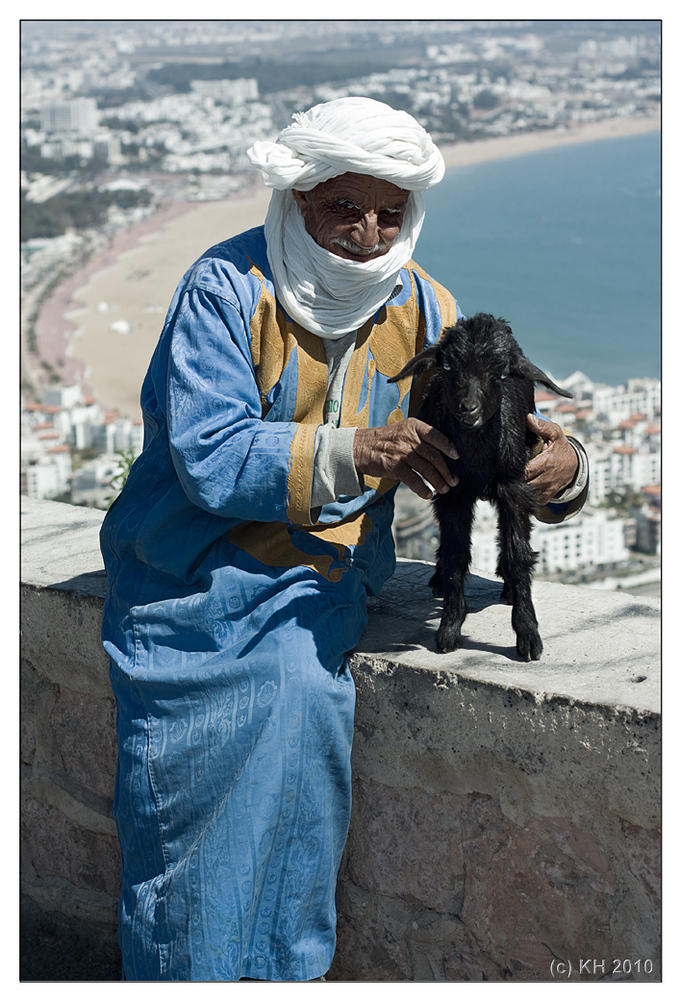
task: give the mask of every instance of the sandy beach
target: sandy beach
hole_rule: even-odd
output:
[[[660,119],[644,118],[615,118],[606,121],[572,127],[505,137],[486,139],[468,143],[462,142],[452,146],[441,146],[441,150],[448,169],[496,159],[529,154],[535,152],[583,142],[609,139],[660,130]]]
[[[57,369],[76,378],[78,368],[82,382],[94,390],[103,407],[140,420],[139,395],[144,376],[161,331],[166,312],[177,284],[188,267],[211,245],[262,223],[265,218],[270,192],[260,186],[256,192],[221,202],[174,204],[172,212],[159,214],[148,222],[131,228],[113,248],[89,261],[87,267],[67,280],[44,306],[36,325],[41,355],[55,365],[60,351],[65,353],[67,362]]]
[[[260,186],[251,193],[220,202],[175,204],[121,235],[107,253],[92,259],[87,266],[64,283],[44,306],[36,326],[42,356],[53,362],[60,353],[67,358],[63,370],[74,373],[80,368],[83,382],[94,389],[103,406],[139,420],[139,393],[143,377],[156,344],[172,294],[184,271],[211,245],[264,222],[270,191]],[[562,130],[485,140],[441,148],[448,169],[564,145],[611,138],[660,129],[658,119],[615,119],[605,122]]]

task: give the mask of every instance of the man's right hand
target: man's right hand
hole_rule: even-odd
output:
[[[460,482],[450,471],[445,456],[455,459],[460,457],[452,443],[441,433],[423,421],[411,417],[385,427],[357,429],[354,439],[353,456],[358,474],[401,481],[423,499],[429,499],[433,496],[428,484],[438,493],[445,493]]]

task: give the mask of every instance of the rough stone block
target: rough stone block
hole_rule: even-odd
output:
[[[22,860],[31,872],[31,878],[44,879],[58,877],[78,888],[93,889],[115,897],[120,890],[119,851],[117,838],[89,830],[72,822],[65,814],[52,805],[27,798],[22,804],[22,819],[21,828],[23,848]]]
[[[22,659],[21,663],[20,712],[20,755],[22,763],[26,765],[32,765],[35,758],[37,744],[36,739],[36,716],[38,705],[38,678],[28,662]]]
[[[622,823],[625,853],[631,871],[636,877],[654,909],[660,913],[661,889],[661,839],[655,831],[642,829],[627,823]]]
[[[109,661],[103,650],[100,640],[103,599],[82,593],[54,587],[39,588],[22,584],[21,595],[21,611],[22,653],[41,674],[52,683],[98,697],[107,697],[110,693],[108,674]]]
[[[358,888],[348,879],[341,877],[338,887],[338,929],[337,948],[333,963],[327,975],[328,980],[369,982],[374,981],[387,982],[414,981],[413,963],[408,944],[414,920],[413,911],[407,900],[388,898]]]
[[[612,960],[612,927],[616,913],[615,880],[607,858],[589,832],[576,828],[566,817],[533,817],[524,828],[513,825],[487,796],[471,796],[462,822],[465,865],[465,903],[460,917],[468,932],[468,951],[465,963],[473,978],[512,979],[524,981],[550,980],[550,963],[554,956],[576,958],[587,944],[594,954]],[[519,962],[522,966],[515,969],[512,962]]]
[[[76,691],[60,688],[51,719],[54,739],[63,771],[89,791],[112,801],[115,777],[117,749],[115,730],[115,704],[113,698],[99,698]]]
[[[356,779],[353,788],[353,823],[350,835],[351,850],[348,855],[348,876],[358,885],[365,889],[392,896],[411,897],[424,907],[448,914],[459,912],[463,900],[464,866],[461,838],[459,795],[430,795],[418,788],[388,788],[375,782]]]

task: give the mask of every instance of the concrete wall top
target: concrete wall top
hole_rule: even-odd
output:
[[[32,499],[21,496],[21,584],[37,587],[50,587],[78,591],[103,599],[106,595],[106,578],[99,543],[99,531],[105,514],[101,511],[50,501]]]
[[[369,599],[369,624],[355,652],[384,663],[384,669],[401,666],[439,676],[449,685],[457,676],[466,681],[529,692],[539,701],[554,698],[652,715],[660,711],[660,599],[540,582],[534,583],[534,599],[545,649],[541,661],[527,664],[517,659],[509,607],[500,601],[501,583],[495,577],[480,573],[471,574],[466,589],[469,612],[465,625],[463,647],[451,654],[439,655],[434,652],[434,638],[441,611],[441,601],[433,598],[427,584],[432,568],[429,564],[400,560],[395,575],[378,597]],[[104,598],[106,582],[97,536],[104,516],[101,511],[22,497],[22,584],[34,588],[56,588]]]

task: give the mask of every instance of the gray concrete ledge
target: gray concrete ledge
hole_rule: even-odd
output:
[[[400,561],[394,578],[370,604],[369,625],[350,661],[357,688],[353,773],[355,789],[351,827],[339,883],[338,950],[328,978],[346,981],[550,981],[554,956],[574,963],[593,955],[606,964],[575,976],[582,981],[617,979],[617,957],[647,962],[628,976],[639,981],[659,980],[659,600],[538,582],[533,590],[545,651],[538,664],[516,659],[509,607],[500,602],[500,581],[482,574],[471,575],[468,587],[469,610],[462,649],[441,657],[432,650],[441,607],[426,585],[433,568],[424,563]],[[22,498],[22,742],[24,842],[22,884],[31,912],[65,925],[77,921],[104,937],[114,931],[117,887],[117,845],[110,811],[115,767],[114,708],[108,684],[108,664],[98,640],[106,583],[98,543],[102,512]]]

